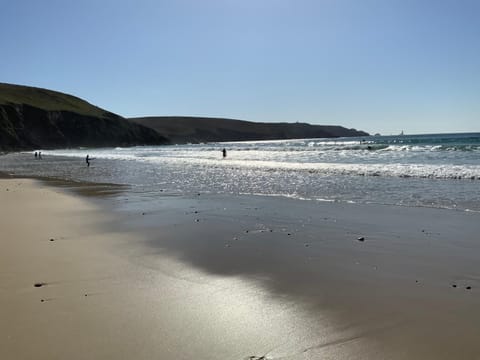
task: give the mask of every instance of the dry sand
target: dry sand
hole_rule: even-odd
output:
[[[480,359],[480,271],[479,214],[431,209],[330,204],[253,197],[161,198],[155,206],[139,201],[124,206],[104,200],[95,202],[34,180],[0,180],[0,359],[247,359],[252,357],[272,359]],[[120,211],[106,211],[114,206]]]

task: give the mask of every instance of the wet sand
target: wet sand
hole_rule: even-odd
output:
[[[0,221],[2,232],[0,243],[0,358],[11,359],[255,359],[405,359],[480,359],[480,271],[479,214],[434,209],[323,203],[273,198],[220,196],[164,197],[154,200],[131,196],[93,199],[74,195],[64,188],[48,186],[36,180],[10,179],[0,181]]]

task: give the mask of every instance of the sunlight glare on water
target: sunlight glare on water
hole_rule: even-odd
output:
[[[45,161],[34,161],[27,153],[6,155],[0,169],[17,173],[59,177],[68,179],[129,184],[138,192],[157,194],[160,190],[185,194],[198,192],[226,194],[254,194],[291,197],[312,200],[339,201],[437,207],[480,211],[480,197],[478,189],[480,177],[480,134],[443,134],[435,135],[325,139],[307,139],[239,142],[122,148],[43,150]],[[84,167],[84,159],[87,154],[96,159],[88,170]],[[227,157],[223,160],[221,152],[223,148],[227,149]],[[20,162],[18,156],[24,156]]]

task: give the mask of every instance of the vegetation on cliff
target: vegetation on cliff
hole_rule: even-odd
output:
[[[188,143],[305,138],[319,138],[361,136],[367,136],[367,133],[338,126],[311,125],[304,123],[263,123],[217,118],[187,117],[148,117],[127,119],[93,105],[77,97],[62,93],[45,89],[11,84],[0,83],[0,150],[15,150],[45,148],[91,147],[147,145],[156,145],[172,143]]]
[[[95,106],[79,98],[59,92],[38,88],[0,83],[0,150],[18,150],[23,149],[91,146],[95,147],[166,144],[169,140],[153,130],[131,122],[122,117]]]

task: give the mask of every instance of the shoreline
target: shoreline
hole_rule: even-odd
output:
[[[1,326],[0,355],[5,358],[72,359],[101,358],[148,358],[243,359],[253,356],[270,358],[292,358],[425,359],[474,358],[480,356],[480,347],[475,339],[480,330],[478,252],[479,214],[438,209],[330,203],[319,204],[288,199],[201,195],[197,196],[160,197],[155,201],[106,197],[100,203],[95,196],[87,198],[33,179],[0,180],[2,207],[2,229],[9,229],[8,236],[2,236],[0,291],[2,319],[11,319]],[[46,284],[38,288],[32,286],[35,282]],[[13,238],[21,239],[22,243],[12,243]]]
[[[229,154],[228,162],[219,157],[221,146],[217,145],[161,148],[99,150],[89,154],[96,158],[88,168],[85,163],[86,150],[68,150],[46,154],[42,161],[38,161],[30,154],[17,154],[4,157],[0,169],[18,174],[35,175],[101,183],[128,183],[134,193],[147,193],[153,197],[160,197],[167,193],[183,195],[189,193],[194,196],[195,192],[225,194],[253,194],[289,196],[317,200],[325,199],[340,202],[370,203],[418,207],[445,208],[456,210],[480,211],[480,203],[476,180],[470,180],[465,172],[477,175],[478,167],[474,158],[474,152],[461,152],[445,151],[444,165],[436,169],[435,161],[421,158],[422,151],[412,155],[418,163],[403,164],[401,157],[409,151],[394,151],[387,153],[366,153],[362,151],[348,150],[355,161],[351,164],[343,158],[342,151],[312,150],[311,159],[303,163],[303,147],[308,148],[305,144],[296,146],[291,154],[282,150],[283,145],[278,145],[272,150],[257,150],[236,144]],[[315,155],[337,158],[338,162],[317,163],[318,167],[327,166],[325,171],[306,171],[301,165],[309,164]],[[256,168],[257,151],[268,160],[272,156],[274,161],[265,165],[261,160]],[[446,164],[454,157],[466,163],[459,168]],[[282,169],[271,171],[276,164],[285,165]],[[431,152],[437,160],[444,153]],[[377,167],[385,168],[377,174]],[[392,165],[386,160],[392,156]],[[293,165],[293,169],[287,169],[289,164]],[[298,165],[303,169],[293,170]],[[351,169],[344,173],[344,167]],[[412,171],[418,175],[410,176]]]
[[[110,192],[112,195],[119,194],[132,186],[125,184],[119,184],[111,182],[101,182],[86,180],[81,180],[67,179],[60,177],[10,173],[0,170],[0,179],[32,179],[41,181],[52,186],[59,186],[78,194],[82,195],[90,195],[94,198],[98,195],[102,195],[103,190],[107,196]],[[480,213],[480,210],[443,206],[416,205],[392,203],[358,202],[351,200],[320,199],[306,198],[284,194],[239,193],[237,194],[229,194],[221,193],[219,194],[209,194],[210,196],[237,197],[255,198],[256,197],[277,199],[281,201],[282,199],[295,201],[312,202],[322,204],[331,204],[342,205],[391,207],[410,208],[414,209],[419,208],[424,209],[443,210],[456,212],[475,213]],[[189,196],[194,197],[196,193],[167,193],[161,194],[151,194],[158,197],[166,195],[181,197]],[[449,181],[452,179],[435,179],[435,181]],[[460,181],[471,181],[464,179]]]

